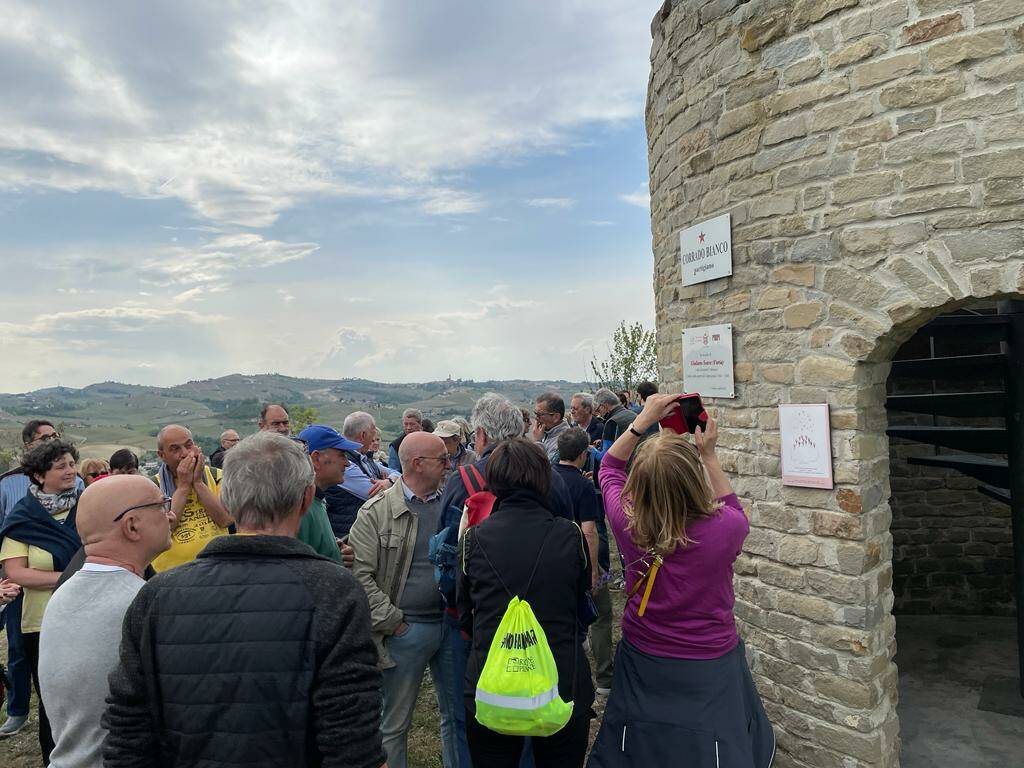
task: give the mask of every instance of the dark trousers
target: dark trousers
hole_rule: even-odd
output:
[[[9,700],[7,706],[8,717],[21,717],[29,715],[30,695],[30,677],[21,630],[21,610],[23,598],[19,598],[4,609],[4,622],[7,636],[8,650],[8,662],[7,671],[11,686]]]
[[[43,760],[43,766],[48,766],[51,753],[55,745],[44,704],[41,698],[38,672],[39,662],[39,646],[40,632],[22,634],[27,661],[31,677],[36,693],[39,698],[38,714],[39,718],[39,742]]]
[[[534,737],[530,739],[536,768],[582,768],[588,744],[590,717],[574,717],[556,734],[546,737]],[[473,712],[467,710],[466,719],[468,743],[474,766],[485,766],[489,768],[519,768],[525,737],[500,735],[478,723]]]

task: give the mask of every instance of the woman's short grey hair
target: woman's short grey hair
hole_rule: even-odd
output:
[[[415,419],[422,424],[423,418],[423,413],[418,409],[412,408],[408,408],[403,411],[402,418],[406,418],[410,417]]]
[[[580,399],[583,407],[593,410],[594,404],[594,398],[590,393],[578,392],[572,396],[571,400]]]
[[[358,411],[348,414],[343,423],[342,434],[346,437],[354,437],[373,429],[375,425],[375,421],[372,415],[366,412]]]
[[[602,387],[594,394],[593,398],[594,404],[612,406],[620,405],[620,401],[617,395],[610,389]]]
[[[314,481],[314,472],[310,459],[299,443],[275,432],[261,431],[242,440],[232,449],[225,454],[221,498],[225,506],[240,527],[251,529],[267,528],[284,520],[301,501],[306,490]]]
[[[482,429],[487,438],[488,444],[494,444],[500,441],[514,437],[521,436],[523,431],[523,418],[520,409],[502,395],[494,393],[487,393],[476,401],[470,420],[473,430]]]

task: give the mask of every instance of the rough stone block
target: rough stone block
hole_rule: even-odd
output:
[[[942,122],[948,122],[1000,114],[1018,110],[1016,87],[1011,86],[998,92],[960,99],[942,105],[939,115]]]
[[[1018,83],[1024,81],[1024,54],[1003,57],[982,63],[973,70],[977,79],[997,82]]]
[[[954,161],[920,161],[903,167],[901,174],[904,189],[914,189],[954,182],[956,177]]]
[[[720,300],[717,305],[717,311],[724,313],[740,311],[749,309],[751,302],[751,295],[749,291],[746,291],[732,294]]]
[[[973,182],[985,179],[1024,176],[1024,148],[1015,148],[995,151],[963,158],[962,162],[964,181]]]
[[[783,80],[786,85],[792,85],[803,82],[816,77],[823,71],[823,65],[820,57],[813,57],[802,60],[789,66],[783,71]]]
[[[999,118],[983,123],[982,128],[982,136],[987,143],[1012,141],[1024,143],[1024,122],[1016,114],[1007,117]]]
[[[719,141],[744,129],[764,121],[766,117],[765,109],[762,101],[754,101],[736,109],[722,113],[717,124],[717,137]]]
[[[980,26],[1005,20],[1024,15],[1020,0],[981,0],[975,3],[974,22],[976,26]]]
[[[890,206],[890,215],[898,216],[957,207],[972,206],[972,194],[970,189],[966,188],[929,192],[913,195],[909,195],[893,201]]]
[[[894,141],[885,146],[885,158],[887,162],[898,163],[918,158],[947,153],[958,154],[975,147],[977,141],[972,131],[966,125],[954,125],[935,129]]]
[[[887,34],[877,34],[862,38],[851,44],[831,53],[828,57],[828,69],[838,69],[874,56],[887,50],[889,46],[889,39]]]
[[[758,149],[762,128],[759,126],[754,126],[718,143],[714,150],[714,161],[716,165],[727,163],[738,158],[753,154]]]
[[[904,28],[901,33],[902,45],[914,45],[930,41],[962,31],[964,27],[962,15],[956,12],[934,18],[924,19]]]
[[[875,145],[888,141],[896,135],[895,131],[890,120],[887,118],[867,125],[854,127],[842,131],[838,134],[836,146],[837,151],[843,151],[863,146],[868,144]],[[874,164],[876,165],[881,156],[881,147],[874,146],[869,148],[878,154]],[[857,167],[862,167],[859,162]]]
[[[756,199],[750,205],[752,219],[781,216],[791,214],[797,210],[798,204],[797,193],[782,193]]]
[[[776,183],[779,188],[818,179],[827,179],[849,173],[853,168],[853,153],[844,153],[839,155],[829,155],[822,157],[816,157],[799,164],[779,169],[776,179]]]
[[[805,303],[793,304],[785,309],[783,315],[785,327],[793,329],[807,328],[813,325],[822,317],[824,308],[820,302],[807,302]]]
[[[877,170],[880,167],[882,158],[882,147],[876,144],[857,150],[854,166],[854,170],[859,171]],[[861,135],[858,129],[850,129],[855,132],[851,135],[855,138]]]
[[[806,84],[780,92],[768,99],[768,114],[773,116],[785,113],[816,102],[846,94],[849,90],[849,85],[845,78],[836,78],[823,83],[815,82]]]
[[[810,114],[804,113],[791,118],[775,121],[765,128],[762,140],[765,146],[777,144],[790,139],[806,136],[809,130]]]
[[[789,26],[789,12],[785,9],[781,9],[756,18],[749,24],[741,28],[739,34],[741,47],[748,52],[754,52],[759,50],[785,35]]]
[[[823,19],[830,15],[842,10],[859,4],[859,0],[798,0],[792,12],[793,29],[802,29]]]
[[[797,369],[798,380],[805,385],[838,386],[847,385],[853,382],[856,369],[853,363],[836,358],[817,356],[804,357],[798,364]],[[842,294],[833,294],[840,298],[844,298]]]
[[[935,109],[927,109],[916,112],[902,114],[897,116],[896,121],[897,134],[900,135],[910,132],[923,130],[933,126],[936,122],[937,117],[937,113]]]
[[[1008,179],[997,179],[986,181],[984,185],[984,193],[983,200],[986,205],[999,205],[1024,201],[1024,178],[1012,178]]]
[[[991,30],[953,38],[935,44],[927,51],[927,58],[932,68],[937,72],[965,61],[971,61],[986,58],[1003,52],[1006,48],[1006,36],[1003,30]]]
[[[840,244],[845,252],[855,255],[860,255],[904,247],[924,240],[928,237],[925,222],[906,222],[898,224],[878,224],[846,229],[840,235]]]
[[[831,603],[823,599],[808,595],[786,592],[780,592],[778,596],[778,611],[820,623],[833,623],[836,613],[836,607]]]
[[[964,92],[966,86],[963,75],[958,72],[942,75],[907,78],[894,85],[882,89],[879,98],[882,105],[894,109],[902,109],[941,101]]]
[[[858,90],[868,88],[901,77],[913,74],[921,69],[922,63],[921,54],[917,52],[909,52],[862,64],[853,69],[851,79],[853,88]]]
[[[868,96],[845,100],[835,103],[819,107],[813,111],[812,130],[816,132],[829,130],[841,126],[847,126],[874,113],[874,106],[873,97]]]
[[[794,215],[781,218],[778,222],[778,232],[781,237],[798,237],[812,233],[817,229],[814,215]]]
[[[948,235],[942,239],[953,261],[963,263],[983,259],[990,261],[999,258],[1018,253],[1024,248],[1024,228],[1017,227],[1009,229],[990,229],[958,234]]]
[[[757,173],[773,169],[781,165],[814,156],[824,154],[828,148],[828,136],[819,136],[790,142],[759,152],[753,160],[753,168]]]
[[[781,308],[787,306],[795,300],[796,294],[793,289],[782,287],[773,286],[765,289],[760,295],[757,304],[757,310],[765,310]]]
[[[788,283],[808,287],[814,287],[816,268],[813,264],[791,264],[778,267],[772,271],[770,279],[772,283]],[[779,289],[785,291],[788,296],[789,293],[788,289]],[[776,306],[784,306],[790,302],[783,303]]]
[[[798,240],[794,243],[790,251],[789,257],[791,261],[796,263],[814,261],[828,261],[832,255],[832,237],[830,233],[824,233],[810,237],[805,237]]]
[[[776,92],[779,84],[778,75],[772,71],[767,73],[755,73],[729,84],[725,90],[724,97],[724,105],[726,109],[734,109],[753,100],[761,98]]]
[[[790,38],[778,41],[774,43],[763,51],[761,61],[761,69],[772,69],[786,67],[811,54],[814,48],[811,38],[807,36]]]
[[[762,194],[771,190],[773,186],[773,179],[771,173],[766,173],[732,183],[729,187],[730,201],[736,201],[747,200]]]
[[[817,208],[824,205],[827,201],[827,197],[825,188],[821,186],[812,186],[804,188],[803,197],[803,206],[804,210],[809,210]]]
[[[841,205],[863,199],[887,196],[895,192],[898,179],[898,173],[889,171],[880,173],[859,175],[838,179],[833,183],[832,203]]]

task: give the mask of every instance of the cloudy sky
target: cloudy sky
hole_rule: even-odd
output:
[[[108,0],[102,3],[4,0],[0,19],[0,391],[17,392],[52,385],[81,386],[104,379],[164,385],[239,371],[413,382],[441,378],[580,378],[619,320],[654,322],[643,104],[649,68],[650,21],[661,0],[521,0],[499,3],[446,0],[303,0],[212,3],[198,0]]]

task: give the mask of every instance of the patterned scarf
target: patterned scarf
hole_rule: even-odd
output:
[[[30,492],[47,512],[52,516],[68,511],[74,506],[78,498],[78,490],[76,487],[57,493],[47,493],[43,492],[41,487],[33,484],[30,488]]]

